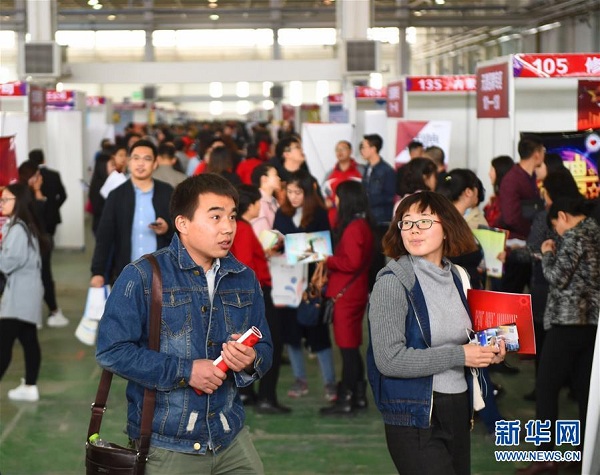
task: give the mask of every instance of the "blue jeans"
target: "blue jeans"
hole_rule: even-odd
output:
[[[331,348],[327,348],[317,352],[316,351],[324,384],[335,384],[336,380],[333,358],[333,353]],[[301,346],[296,346],[288,345],[288,354],[295,379],[306,380],[306,369],[304,360],[303,349]]]

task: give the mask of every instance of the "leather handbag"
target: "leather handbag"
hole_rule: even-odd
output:
[[[91,407],[92,412],[86,444],[86,475],[144,475],[150,443],[152,424],[155,406],[155,390],[145,389],[142,410],[142,417],[140,437],[137,450],[120,446],[112,443],[105,443],[101,445],[96,445],[90,442],[91,435],[99,433],[103,415],[106,410],[106,404],[112,380],[113,373],[107,370],[103,370],[95,400]],[[158,263],[153,255],[144,256],[150,263],[153,269],[150,314],[149,349],[159,352],[161,314],[162,308],[162,280]]]

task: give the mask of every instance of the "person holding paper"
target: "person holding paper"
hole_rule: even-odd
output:
[[[367,369],[376,404],[383,416],[388,450],[399,472],[405,474],[470,474],[470,427],[473,415],[472,368],[482,368],[503,361],[505,354],[503,341],[498,348],[470,344],[466,330],[472,325],[460,272],[447,258],[476,250],[472,233],[463,218],[450,201],[438,193],[423,191],[402,199],[383,242],[384,253],[392,259],[379,273],[370,298],[368,314],[371,340],[367,353]]]
[[[1,380],[11,361],[14,342],[18,339],[23,348],[25,359],[25,376],[18,387],[8,391],[8,398],[12,400],[27,401],[38,401],[39,392],[36,384],[41,364],[41,353],[37,333],[37,326],[42,324],[42,308],[43,286],[41,276],[41,253],[50,248],[50,243],[40,225],[33,210],[33,198],[26,184],[11,184],[2,190],[0,201],[0,212],[10,219],[2,226],[2,241],[0,249],[0,272],[4,273],[7,279],[0,305],[0,378]]]
[[[583,447],[594,349],[600,309],[600,248],[598,241],[600,226],[591,218],[587,217],[591,211],[582,196],[575,198],[560,198],[555,200],[548,211],[548,222],[563,239],[558,245],[552,238],[541,244],[543,274],[549,284],[549,295],[544,317],[544,326],[547,331],[537,374],[536,389],[536,419],[550,421],[553,428],[558,417],[558,404],[559,392],[567,380],[571,381],[578,401],[581,441]],[[558,469],[557,462],[535,462],[517,473],[530,475]],[[536,450],[553,450],[555,439],[543,443]]]
[[[324,324],[309,327],[298,324],[296,314],[297,308],[282,307],[276,309],[282,322],[284,342],[288,345],[288,353],[295,380],[287,395],[293,397],[300,397],[308,394],[308,389],[302,344],[304,339],[307,347],[317,354],[325,388],[325,399],[332,402],[337,395],[334,365],[328,326]],[[327,214],[317,190],[317,184],[313,177],[306,171],[300,170],[289,175],[286,187],[286,198],[283,204],[276,214],[273,227],[284,235],[303,232],[329,231],[329,224]],[[296,264],[300,265],[309,265],[309,282],[316,264]]]
[[[264,473],[263,465],[244,424],[245,414],[238,390],[263,376],[271,368],[272,344],[268,325],[264,315],[264,302],[260,286],[253,271],[238,261],[229,251],[235,238],[238,193],[225,178],[212,174],[203,174],[185,180],[176,189],[170,204],[176,232],[169,246],[154,252],[162,274],[163,297],[160,352],[148,350],[148,320],[152,279],[151,265],[144,257],[127,265],[112,288],[99,327],[96,359],[101,366],[127,379],[128,416],[127,433],[134,442],[139,438],[142,401],[145,387],[157,390],[149,459],[146,468],[146,475],[216,473]],[[263,335],[253,348],[235,341],[251,327],[256,327]],[[212,363],[220,357],[231,371],[225,372]]]

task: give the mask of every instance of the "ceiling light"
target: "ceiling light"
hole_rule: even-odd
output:
[[[90,6],[93,6],[99,3],[98,0],[88,0],[87,4]]]
[[[209,104],[209,111],[211,115],[221,115],[223,112],[223,102],[219,101],[211,101]]]
[[[271,100],[263,100],[262,102],[262,106],[264,110],[272,110],[274,107],[274,102]]]
[[[219,19],[220,18],[219,15],[215,14],[211,14],[209,17],[211,21],[212,20],[215,21]]]
[[[114,21],[116,19],[116,15],[108,15],[107,18],[107,20],[112,21]]]
[[[92,6],[94,7],[91,7],[95,10],[98,10],[103,8],[103,5],[99,3],[96,4]]]
[[[218,4],[216,3],[209,3],[209,8],[213,8],[213,9],[218,7]]]
[[[223,86],[222,82],[213,82],[209,83],[209,95],[213,98],[218,98],[223,96]]]
[[[443,5],[445,4],[445,0],[435,0],[435,4],[439,5]]]

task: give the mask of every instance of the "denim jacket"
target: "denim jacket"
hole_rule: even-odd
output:
[[[408,426],[420,428],[426,428],[430,427],[433,396],[433,375],[410,378],[396,378],[383,375],[377,367],[374,356],[371,337],[369,343],[366,356],[369,381],[373,391],[375,403],[382,414],[384,423],[389,425]],[[408,304],[408,310],[405,320],[405,327],[406,347],[417,349],[425,349],[431,347],[430,323],[425,299],[419,283],[414,273],[409,276],[397,274],[399,267],[392,262],[381,271],[377,277],[378,282],[382,276],[392,274],[399,278],[392,280],[394,287],[394,291],[405,293]],[[468,313],[469,309],[463,290],[462,282],[457,270],[453,267],[453,279]],[[468,368],[465,368],[465,372],[469,395],[470,404],[472,404],[472,378]]]
[[[148,349],[149,308],[151,299],[152,270],[149,262],[142,258],[126,266],[115,283],[107,302],[99,327],[96,358],[101,366],[127,379],[128,420],[127,431],[131,439],[139,439],[144,388],[156,389],[156,403],[152,429],[151,445],[176,452],[203,454],[209,449],[216,453],[230,445],[245,423],[245,413],[236,387],[244,387],[265,374],[272,362],[272,342],[265,316],[262,292],[253,272],[230,254],[221,259],[215,280],[214,298],[212,304],[209,299],[207,281],[203,269],[193,261],[176,234],[169,246],[154,253],[161,269],[163,286],[160,353]],[[222,345],[234,333],[243,333],[252,326],[258,327],[264,337],[255,345],[256,355],[253,375],[228,371],[227,380],[211,395],[198,395],[187,383],[191,375],[193,361],[197,359],[215,359],[220,356]]]

